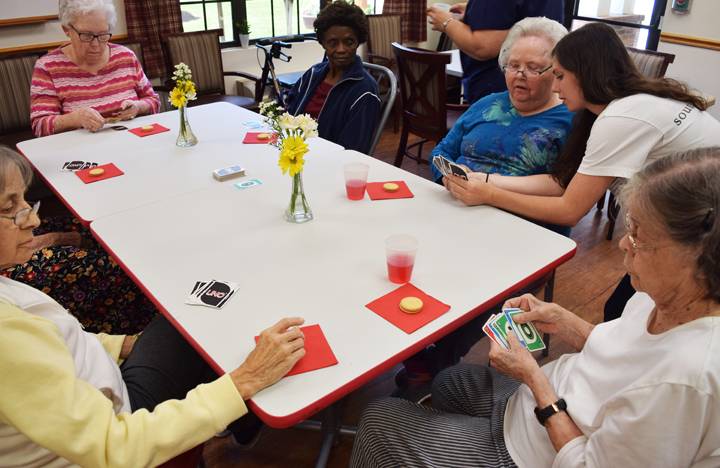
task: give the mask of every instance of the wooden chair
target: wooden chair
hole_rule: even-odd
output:
[[[394,164],[400,168],[405,155],[419,163],[428,163],[422,157],[422,145],[429,140],[439,142],[468,106],[447,103],[445,66],[451,61],[450,55],[426,50],[405,47],[397,43],[392,43],[398,68],[402,113],[402,128],[399,146]],[[422,140],[409,146],[407,144],[410,133],[420,136]],[[417,154],[413,155],[408,151],[418,146]]]
[[[172,70],[177,63],[183,62],[191,68],[197,92],[197,100],[191,101],[190,106],[222,101],[231,103],[241,107],[255,109],[258,105],[259,78],[254,75],[242,72],[223,70],[219,39],[222,29],[171,34],[164,41],[168,59],[168,70]],[[224,76],[235,76],[244,78],[255,82],[255,98],[243,96],[226,95]],[[166,88],[172,89],[172,83],[168,81]],[[173,73],[169,71],[168,76]]]
[[[395,56],[393,52],[392,44],[401,42],[401,15],[367,15],[369,28],[367,45],[368,51],[367,62],[381,65],[395,71]]]
[[[674,61],[676,55],[661,52],[627,47],[628,52],[640,72],[644,75],[650,78],[660,78],[664,76],[670,63]],[[606,238],[608,240],[612,240],[616,221],[620,211],[620,207],[613,193],[613,191],[608,191],[608,205],[607,214],[609,223]],[[604,206],[606,197],[604,194],[597,204],[597,209],[602,210]],[[618,189],[621,184],[613,188]]]
[[[41,54],[35,54],[8,55],[0,58],[0,143],[13,148],[21,141],[33,138],[30,117],[30,85],[35,63]]]

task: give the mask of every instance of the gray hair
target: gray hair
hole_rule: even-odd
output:
[[[6,146],[0,145],[0,193],[5,190],[5,184],[7,175],[11,167],[17,167],[20,172],[26,188],[32,183],[33,171],[27,160],[15,151]]]
[[[679,244],[698,248],[698,256],[696,262],[698,280],[706,285],[708,297],[720,303],[720,225],[718,221],[720,205],[720,147],[708,147],[675,154],[660,159],[644,168],[628,181],[620,195],[620,200],[624,204],[631,200],[639,205],[641,209],[653,215],[666,229],[670,237]]]
[[[59,16],[60,22],[63,26],[67,27],[80,16],[93,12],[101,12],[105,13],[106,19],[111,32],[115,27],[117,18],[115,7],[112,0],[59,0]]]
[[[518,39],[526,37],[537,37],[546,39],[550,45],[549,54],[555,46],[568,32],[564,26],[556,21],[543,17],[529,17],[518,22],[513,25],[501,46],[498,61],[501,68],[507,65],[510,50]]]

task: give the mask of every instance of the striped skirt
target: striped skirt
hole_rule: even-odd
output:
[[[462,364],[443,370],[434,380],[432,391],[432,408],[419,405],[406,400],[391,398],[381,399],[370,404],[363,413],[353,449],[351,467],[516,467],[504,444],[503,423],[507,400],[519,387],[520,383],[488,367]]]

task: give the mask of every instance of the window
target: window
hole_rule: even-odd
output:
[[[644,49],[656,50],[659,41],[661,20],[666,8],[666,0],[574,0],[572,22],[572,30],[576,29],[589,22],[603,22],[609,24],[616,30],[626,46]]]
[[[309,34],[314,32],[313,22],[321,6],[325,4],[325,0],[180,0],[183,28],[185,32],[213,29],[222,29],[221,43],[228,45],[237,45],[238,28],[242,22],[246,20],[249,27],[251,39],[298,34]],[[363,0],[370,3],[377,2],[382,3],[382,0]],[[289,21],[286,6],[291,10]]]

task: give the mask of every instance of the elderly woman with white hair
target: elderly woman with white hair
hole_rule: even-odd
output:
[[[504,73],[508,91],[489,95],[475,102],[459,119],[448,134],[432,151],[432,155],[442,155],[458,164],[464,165],[474,172],[481,172],[483,178],[491,172],[506,175],[564,174],[562,161],[557,161],[560,150],[571,127],[573,115],[552,90],[553,78],[551,53],[556,43],[567,34],[567,30],[557,22],[543,17],[522,19],[511,28],[501,48],[499,62]],[[436,180],[440,180],[442,174],[433,166],[433,174]]]
[[[31,118],[33,131],[36,136],[43,136],[80,128],[95,131],[100,130],[107,121],[128,120],[140,115],[155,113],[159,108],[159,100],[134,53],[125,47],[109,42],[116,22],[116,13],[112,0],[59,0],[59,16],[63,31],[68,36],[70,43],[51,51],[37,61],[32,78],[31,91]]]
[[[354,443],[351,467],[485,466],[523,467],[684,467],[705,468],[720,466],[720,203],[720,146],[669,155],[645,167],[630,180],[621,196],[626,213],[627,230],[619,245],[624,252],[624,265],[636,290],[619,319],[594,326],[558,305],[541,301],[529,294],[509,300],[505,306],[522,308],[525,312],[515,316],[517,323],[533,322],[540,331],[555,335],[577,350],[541,367],[510,331],[508,351],[491,343],[490,367],[462,365],[445,370],[433,382],[432,409],[399,399],[380,400],[366,408]]]

